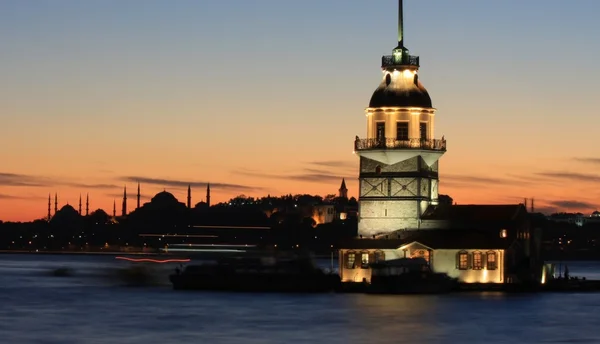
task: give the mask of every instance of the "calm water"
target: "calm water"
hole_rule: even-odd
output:
[[[128,264],[103,256],[0,255],[0,343],[317,343],[580,343],[600,343],[599,319],[600,294],[563,294],[505,295],[498,293],[484,293],[435,296],[377,296],[353,294],[309,295],[249,294],[172,291],[168,285],[167,274],[174,266],[153,265],[154,272],[160,279],[155,285],[143,287],[124,286],[115,276],[112,270]],[[600,263],[570,263],[569,268],[571,275],[585,275],[591,278],[600,278]],[[76,274],[71,277],[55,277],[48,273],[51,269],[65,266],[73,268]]]

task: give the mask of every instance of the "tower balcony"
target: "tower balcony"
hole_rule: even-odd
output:
[[[394,138],[380,139],[378,138],[364,139],[356,138],[354,145],[354,150],[358,152],[360,151],[377,150],[392,150],[396,149],[403,150],[409,149],[428,151],[433,151],[446,152],[446,141],[444,138],[440,139],[418,139],[398,140]]]
[[[398,66],[410,66],[419,67],[419,56],[414,56],[406,54],[395,54],[389,55],[382,56],[382,63],[381,68],[388,68]]]

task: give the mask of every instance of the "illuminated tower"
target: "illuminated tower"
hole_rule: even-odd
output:
[[[86,194],[86,210],[85,215],[88,216],[89,214],[89,194],[90,193]]]
[[[136,209],[139,209],[140,208],[141,192],[140,188],[140,184],[138,181],[137,192],[137,204]]]
[[[49,192],[48,199],[48,207],[47,212],[48,210],[47,219],[49,222],[51,219],[51,196]]]
[[[210,193],[210,183],[207,184],[206,198],[206,202],[208,207],[210,207],[210,196],[211,198]]]
[[[438,196],[438,161],[447,149],[445,139],[434,139],[434,122],[436,109],[433,108],[430,96],[418,78],[419,57],[410,55],[404,43],[402,0],[399,0],[398,27],[398,46],[392,51],[392,55],[382,57],[382,81],[371,97],[369,105],[365,110],[367,122],[367,136],[362,139],[356,136],[354,151],[360,158],[359,224],[358,233],[363,236],[383,235],[401,229],[419,229],[421,215],[430,204],[437,204]]]
[[[79,202],[78,211],[81,216],[82,214],[82,200],[81,195],[80,193]]]
[[[348,198],[348,190],[345,183],[345,179],[343,178],[339,191],[339,197],[342,198]]]
[[[55,193],[54,208],[54,214],[56,214],[58,210],[58,202],[57,193]]]
[[[120,216],[126,216],[127,214],[127,197],[126,186],[124,186],[124,191],[122,205],[122,215]]]
[[[188,209],[191,209],[191,185],[188,185],[187,198],[187,205]]]

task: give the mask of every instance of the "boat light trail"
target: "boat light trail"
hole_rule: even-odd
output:
[[[140,237],[180,237],[201,238],[218,238],[218,236],[214,235],[205,235],[185,234],[139,234]]]
[[[190,227],[197,228],[217,229],[254,229],[269,230],[272,228],[271,227],[251,226],[210,226],[199,225],[195,225]]]
[[[169,259],[161,260],[146,258],[133,258],[116,256],[115,259],[120,260],[124,260],[134,262],[142,262],[163,263],[179,263],[188,262],[191,260],[189,259]]]
[[[189,248],[191,249],[179,248],[172,248],[164,249],[164,248],[160,250],[166,252],[173,252],[171,251],[180,252],[246,252],[246,250],[228,249],[195,249]]]

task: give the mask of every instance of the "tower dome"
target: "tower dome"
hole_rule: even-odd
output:
[[[386,107],[411,107],[432,108],[432,102],[428,92],[418,79],[418,75],[415,70],[406,69],[402,71],[396,70],[386,70],[382,81],[371,97],[369,104],[369,108]]]

